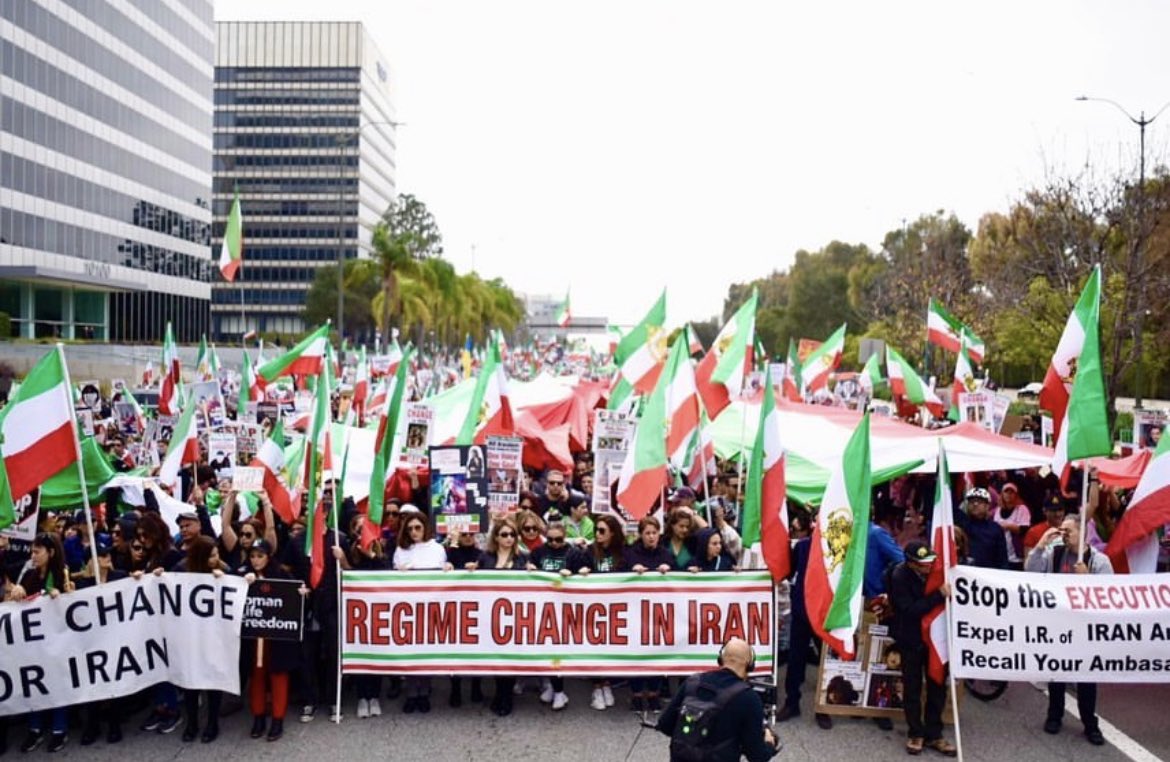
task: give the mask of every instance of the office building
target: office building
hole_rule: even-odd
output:
[[[159,341],[170,318],[180,341],[194,341],[209,325],[211,286],[211,142],[214,29],[212,0],[4,0],[0,5],[0,310],[11,317],[13,334],[27,338],[54,337],[122,341]]]
[[[395,195],[395,130],[389,65],[360,22],[224,22],[217,24],[214,141],[214,247],[218,247],[235,191],[239,193],[243,219],[243,264],[235,282],[226,282],[217,273],[212,288],[212,333],[225,340],[250,330],[287,336],[304,332],[304,298],[319,268],[369,253],[373,229]]]

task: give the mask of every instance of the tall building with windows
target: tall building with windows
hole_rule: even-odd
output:
[[[250,330],[287,335],[306,330],[303,316],[306,294],[319,268],[364,255],[371,249],[372,231],[395,194],[395,133],[389,65],[360,22],[222,22],[217,24],[214,142],[214,248],[219,246],[235,192],[239,194],[243,219],[243,263],[235,282],[225,282],[217,272],[212,288],[212,333],[224,339]]]
[[[210,324],[211,237],[212,92],[214,40],[213,0],[3,0],[0,4],[0,311],[9,314],[14,336],[157,342],[172,319],[179,341],[195,340]]]

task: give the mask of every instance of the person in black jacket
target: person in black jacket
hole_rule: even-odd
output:
[[[1007,543],[1002,528],[994,520],[990,512],[990,493],[984,488],[971,488],[965,495],[964,501],[965,511],[955,511],[956,525],[962,528],[968,537],[970,558],[972,565],[983,568],[1008,569]]]
[[[638,540],[626,548],[625,559],[631,571],[639,574],[654,571],[664,574],[674,570],[674,556],[661,540],[661,528],[657,518],[650,516],[645,516],[638,523]],[[650,677],[632,676],[630,680],[631,700],[632,711],[660,711],[660,692],[666,684],[666,677]]]
[[[676,739],[684,735],[698,735],[675,732],[685,720],[682,710],[689,697],[711,700],[721,694],[726,697],[725,703],[717,706],[704,742],[693,749],[705,752],[703,759],[732,762],[744,756],[751,762],[764,762],[778,753],[779,743],[770,729],[764,728],[763,702],[746,681],[755,658],[748,643],[740,638],[731,638],[719,652],[720,669],[689,677],[657,720],[657,731]],[[683,758],[675,748],[677,741],[672,740],[671,760]]]
[[[514,521],[508,516],[495,522],[492,526],[487,542],[487,546],[480,556],[477,568],[484,570],[525,570],[527,562],[527,554],[521,551],[519,532]],[[495,693],[490,707],[495,714],[501,717],[509,715],[513,710],[513,692],[517,678],[509,676],[495,677]]]
[[[957,748],[942,737],[942,717],[946,696],[945,686],[934,682],[926,673],[927,649],[922,636],[922,619],[950,596],[950,586],[944,582],[938,590],[927,594],[926,581],[936,556],[925,543],[914,541],[905,547],[906,561],[896,566],[891,575],[889,595],[894,617],[889,631],[901,651],[904,688],[904,710],[908,728],[907,753],[917,756],[925,746],[948,756],[956,756]],[[925,712],[922,704],[923,682],[926,694]],[[1005,547],[1001,531],[1000,542]]]

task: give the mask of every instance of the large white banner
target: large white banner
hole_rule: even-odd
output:
[[[1170,575],[1089,575],[1012,572],[957,566],[953,575],[951,669],[956,677],[1013,681],[1108,682],[1170,682]]]
[[[713,667],[722,644],[730,637],[744,637],[756,651],[756,673],[770,674],[772,666],[774,615],[771,580],[767,572],[642,574],[602,574],[566,577],[545,572],[485,571],[434,572],[343,572],[343,664],[345,673],[549,674],[595,676],[638,674],[687,674]]]
[[[31,601],[0,604],[0,716],[100,700],[134,693],[161,682],[171,682],[183,688],[217,690],[239,694],[239,633],[248,585],[242,578],[227,576],[218,579],[206,574],[167,573],[157,577],[149,574],[140,580],[126,579],[51,598],[43,595]]]

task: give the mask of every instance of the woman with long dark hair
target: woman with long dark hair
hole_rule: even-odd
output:
[[[433,570],[450,568],[444,548],[433,539],[428,518],[417,509],[401,511],[401,528],[393,558],[394,569],[402,571],[419,570]],[[405,678],[405,698],[402,711],[409,714],[414,712],[427,713],[431,710],[430,700],[431,686],[429,677],[412,675]]]
[[[598,517],[594,529],[594,542],[588,546],[578,550],[571,560],[571,566],[578,574],[587,575],[591,573],[609,573],[627,571],[624,555],[625,540],[621,524],[615,516],[608,514]],[[614,705],[612,687],[608,679],[598,679],[593,681],[593,690],[590,706],[596,710],[604,710]]]
[[[210,743],[218,737],[220,708],[222,699],[222,692],[213,690],[201,691],[188,689],[184,691],[184,705],[186,716],[186,722],[182,736],[183,742],[191,743],[199,733],[199,697],[201,692],[205,696],[207,709],[207,722],[200,740],[204,743]],[[220,559],[217,542],[206,535],[199,535],[191,540],[186,557],[179,565],[179,570],[200,574],[209,574],[216,578],[222,577],[227,569],[227,565]]]
[[[376,539],[371,539],[365,547],[362,547],[363,529],[367,520],[366,514],[356,513],[351,517],[349,524],[349,541],[348,552],[335,545],[332,552],[343,570],[385,570],[389,568],[389,562],[383,550],[382,534],[378,533]],[[358,696],[357,717],[361,719],[382,715],[382,711],[379,699],[382,681],[381,676],[376,674],[360,674],[354,676],[354,684]]]
[[[486,544],[486,548],[479,558],[478,569],[485,570],[525,570],[527,562],[527,554],[522,551],[516,523],[509,516],[498,520],[493,524]],[[497,715],[502,717],[511,714],[513,707],[513,692],[516,682],[516,677],[495,677],[495,692],[490,708]]]

